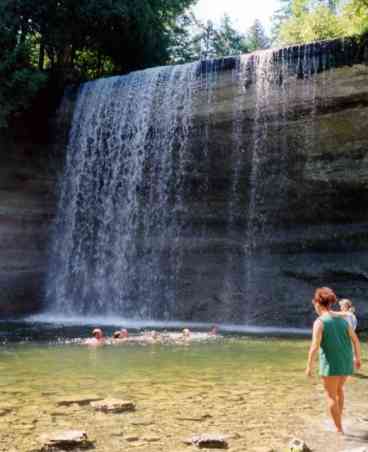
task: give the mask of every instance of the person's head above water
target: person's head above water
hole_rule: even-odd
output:
[[[331,306],[336,303],[337,299],[335,294],[332,289],[331,289],[327,287],[324,287],[316,289],[312,302],[316,311],[320,316],[321,312],[330,310]]]
[[[219,327],[216,325],[214,325],[211,329],[209,333],[211,335],[217,335],[219,330]]]
[[[100,340],[104,338],[104,336],[103,332],[100,328],[96,328],[92,331],[92,335],[95,339]]]
[[[129,334],[127,329],[121,329],[120,332],[120,338],[127,338]]]
[[[128,330],[124,329],[120,329],[122,330],[116,331],[114,332],[112,337],[114,338],[112,339],[124,339],[128,337]]]
[[[189,337],[191,333],[189,329],[188,328],[184,328],[182,331],[182,335],[185,337]]]
[[[355,307],[354,309],[353,304],[351,300],[347,299],[341,299],[338,304],[339,304],[341,311],[348,312],[355,312]]]

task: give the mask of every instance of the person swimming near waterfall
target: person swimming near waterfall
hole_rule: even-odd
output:
[[[122,329],[118,331],[116,331],[113,333],[112,338],[115,340],[124,340],[128,339],[129,335],[128,330],[126,329]]]
[[[106,339],[102,330],[103,329],[97,328],[95,328],[92,332],[92,338],[86,339],[83,343],[84,345],[93,346],[100,346],[105,345]]]
[[[332,315],[331,306],[337,302],[335,293],[329,288],[325,287],[316,290],[312,302],[318,317],[313,326],[313,333],[312,342],[309,351],[306,372],[306,376],[311,376],[316,354],[319,350],[320,371],[320,375],[322,379],[329,411],[331,417],[338,433],[343,433],[343,427],[342,420],[344,405],[344,386],[348,377],[353,374],[354,363],[352,345],[355,353],[355,365],[358,370],[361,366],[361,352],[359,339],[350,324],[340,317]]]

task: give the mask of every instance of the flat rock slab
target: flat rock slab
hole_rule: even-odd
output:
[[[119,400],[115,399],[107,399],[102,401],[92,402],[91,405],[96,411],[100,411],[106,413],[117,413],[130,412],[135,411],[135,404],[130,401]]]
[[[76,404],[76,405],[85,406],[90,404],[90,403],[103,400],[103,398],[102,397],[92,396],[88,396],[84,397],[78,397],[63,399],[59,400],[56,402],[57,406],[70,406]]]
[[[199,448],[218,449],[226,449],[230,446],[227,441],[227,437],[223,435],[211,434],[202,434],[204,435],[194,436],[190,439],[184,440],[184,443],[188,445],[193,445]]]
[[[42,435],[40,439],[42,444],[41,452],[49,452],[61,450],[63,451],[68,450],[89,449],[94,448],[94,441],[89,440],[86,432],[82,431],[77,431],[72,430],[68,431]]]
[[[212,418],[213,417],[209,414],[203,414],[205,415],[188,417],[181,416],[174,418],[177,420],[181,421],[198,422],[202,422],[208,419]]]
[[[293,452],[311,452],[311,450],[304,441],[296,438],[293,438],[289,443],[288,447],[288,451]]]

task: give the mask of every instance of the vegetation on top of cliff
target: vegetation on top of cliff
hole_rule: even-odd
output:
[[[42,0],[0,0],[0,77],[2,81],[0,88],[0,125],[4,125],[11,114],[26,109],[49,77],[53,82],[55,89],[62,89],[66,83],[81,81],[167,63],[170,58],[170,48],[178,30],[177,19],[195,0],[114,0]]]
[[[368,31],[368,4],[367,0],[280,0],[281,6],[279,10],[273,15],[273,43],[280,45],[301,44],[315,41],[363,34]]]
[[[7,126],[7,120],[11,115],[28,108],[35,96],[46,82],[47,76],[30,64],[31,56],[31,48],[28,42],[24,41],[17,42],[17,35],[11,32],[11,30],[4,27],[0,28],[0,78],[1,82],[0,87],[0,128]]]
[[[178,22],[181,26],[175,43],[170,50],[170,62],[177,63],[185,63],[191,61],[238,55],[270,47],[270,41],[261,22],[257,18],[247,32],[243,33],[237,30],[234,26],[231,17],[225,14],[217,25],[210,21],[206,23],[201,22],[191,13],[180,17]]]

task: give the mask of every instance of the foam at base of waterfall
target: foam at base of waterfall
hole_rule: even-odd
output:
[[[269,326],[259,326],[232,324],[224,324],[213,322],[170,321],[134,320],[116,317],[102,316],[68,316],[49,314],[46,313],[29,316],[23,320],[31,323],[45,323],[58,325],[77,326],[86,326],[90,325],[122,327],[136,329],[146,328],[169,329],[175,329],[190,328],[198,330],[210,330],[215,323],[219,328],[220,332],[246,334],[269,335],[291,335],[306,336],[312,334],[310,329]]]

